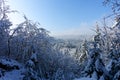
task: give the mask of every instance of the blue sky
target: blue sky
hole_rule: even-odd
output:
[[[104,0],[9,0],[8,3],[9,4],[11,9],[17,10],[21,13],[19,14],[15,14],[11,15],[11,20],[16,24],[22,22],[23,18],[22,15],[24,14],[30,19],[34,21],[36,21],[40,22],[41,26],[50,31],[51,33],[51,35],[75,35],[84,34],[88,34],[92,32],[91,29],[94,26],[95,22],[99,20],[105,16],[106,16],[111,13],[111,12],[110,8],[106,7],[103,6],[102,1]]]

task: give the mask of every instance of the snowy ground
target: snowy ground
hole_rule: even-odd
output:
[[[76,80],[95,80],[97,79],[89,78],[81,78],[77,79],[73,79]]]
[[[0,58],[0,80],[23,80],[24,74],[22,74],[26,71],[25,70],[22,66],[21,64],[14,60],[6,58]]]
[[[0,80],[23,80],[24,75],[22,75],[23,70],[21,69],[19,70],[15,70],[7,72],[4,73],[4,76],[0,77]]]

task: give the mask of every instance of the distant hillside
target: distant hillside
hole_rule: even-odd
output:
[[[84,39],[89,40],[91,40],[93,37],[93,35],[62,35],[60,36],[56,36],[56,38],[61,39],[66,39],[64,40],[68,39],[67,40],[71,39],[78,40],[86,40]]]

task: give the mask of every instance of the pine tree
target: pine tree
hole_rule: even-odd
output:
[[[102,78],[106,79],[104,80],[109,80],[109,75],[107,71],[103,62],[102,61],[101,56],[102,52],[98,47],[99,44],[96,42],[94,42],[93,45],[94,47],[88,51],[88,61],[84,71],[83,72],[83,76],[86,77],[94,78],[98,80]]]
[[[111,75],[111,79],[115,80],[119,80],[120,78],[119,71],[120,73],[120,34],[119,36],[120,32],[120,16],[117,16],[116,23],[111,30],[111,34],[112,32],[111,37],[111,43],[110,50],[108,56],[108,57],[110,60],[110,61],[107,67],[109,71],[109,72]]]

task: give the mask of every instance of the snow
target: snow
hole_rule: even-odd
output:
[[[23,80],[24,75],[22,74],[24,71],[24,69],[19,69],[21,70],[15,70],[7,72],[5,72],[5,75],[1,77],[0,76],[0,80]]]
[[[78,79],[73,79],[76,80],[97,80],[93,78],[80,78]]]
[[[0,58],[0,80],[23,80],[24,74],[23,74],[25,71],[24,67],[22,67],[22,65],[16,61],[8,58]]]
[[[92,75],[92,78],[98,79],[97,72],[95,70]]]
[[[10,67],[15,66],[16,66],[16,65],[20,67],[21,65],[16,61],[11,59],[5,58],[0,58],[0,63],[5,65],[12,66]]]

